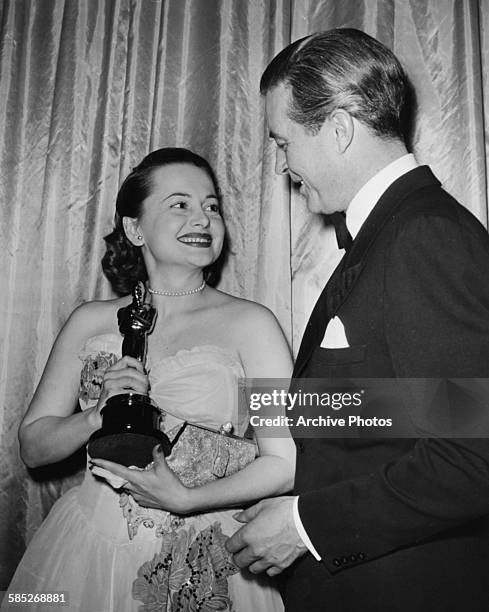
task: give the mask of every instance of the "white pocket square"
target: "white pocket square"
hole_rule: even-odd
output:
[[[350,346],[346,337],[344,326],[339,317],[335,316],[329,321],[323,338],[320,344],[321,348],[333,348],[331,349],[346,348]]]

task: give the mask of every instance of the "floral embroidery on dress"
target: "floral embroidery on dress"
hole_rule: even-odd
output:
[[[229,595],[227,578],[240,570],[232,563],[230,555],[223,546],[228,536],[223,535],[220,522],[216,522],[198,533],[194,526],[166,533],[162,537],[162,550],[139,568],[137,579],[133,582],[132,594],[134,599],[143,603],[138,612],[176,611],[191,612],[213,612],[217,611],[232,612],[233,606]]]
[[[80,378],[80,388],[79,393],[80,399],[87,403],[91,400],[98,400],[100,394],[103,381],[103,377],[106,369],[114,365],[119,358],[113,353],[101,351],[94,355],[87,355],[83,360],[83,365]]]
[[[149,508],[140,506],[129,493],[123,491],[120,495],[119,500],[119,504],[122,509],[123,515],[127,522],[128,534],[130,541],[136,536],[140,524],[147,528],[151,529],[155,528],[155,533],[156,537],[162,537],[164,534],[169,533],[180,527],[185,523],[185,519],[181,517],[162,510]]]

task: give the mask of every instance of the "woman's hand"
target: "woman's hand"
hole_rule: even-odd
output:
[[[137,359],[129,356],[124,356],[105,371],[100,395],[96,406],[94,406],[90,415],[90,419],[94,428],[99,429],[102,423],[101,411],[110,397],[120,394],[130,392],[147,395],[149,388],[149,380],[141,362]]]
[[[141,470],[130,469],[116,463],[100,459],[91,459],[91,463],[107,470],[125,480],[124,489],[132,495],[140,506],[162,509],[178,514],[186,514],[192,511],[192,489],[185,487],[172,470],[168,467],[164,455],[157,445],[153,450],[153,458],[154,462],[149,469]]]

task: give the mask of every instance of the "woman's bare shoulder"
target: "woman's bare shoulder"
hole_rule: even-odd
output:
[[[107,333],[115,333],[118,331],[117,318],[117,311],[122,307],[126,306],[130,301],[130,295],[125,297],[109,300],[96,300],[83,303],[73,311],[65,325],[64,330],[68,333],[72,333],[81,338],[87,338],[95,335]]]
[[[216,297],[222,309],[222,314],[228,320],[233,329],[236,326],[241,329],[246,328],[257,328],[273,326],[274,327],[278,326],[278,322],[272,311],[267,307],[262,304],[247,299],[241,298],[220,291],[214,290],[220,295]]]
[[[222,298],[224,306],[221,312],[226,329],[227,342],[236,348],[243,364],[246,376],[251,378],[255,377],[270,378],[288,378],[292,370],[292,365],[289,347],[282,329],[273,312],[264,305],[248,300],[224,294]]]

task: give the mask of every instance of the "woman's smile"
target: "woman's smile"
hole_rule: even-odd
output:
[[[209,248],[212,243],[212,236],[207,233],[191,232],[178,237],[177,239],[181,242],[189,246],[199,248]]]

